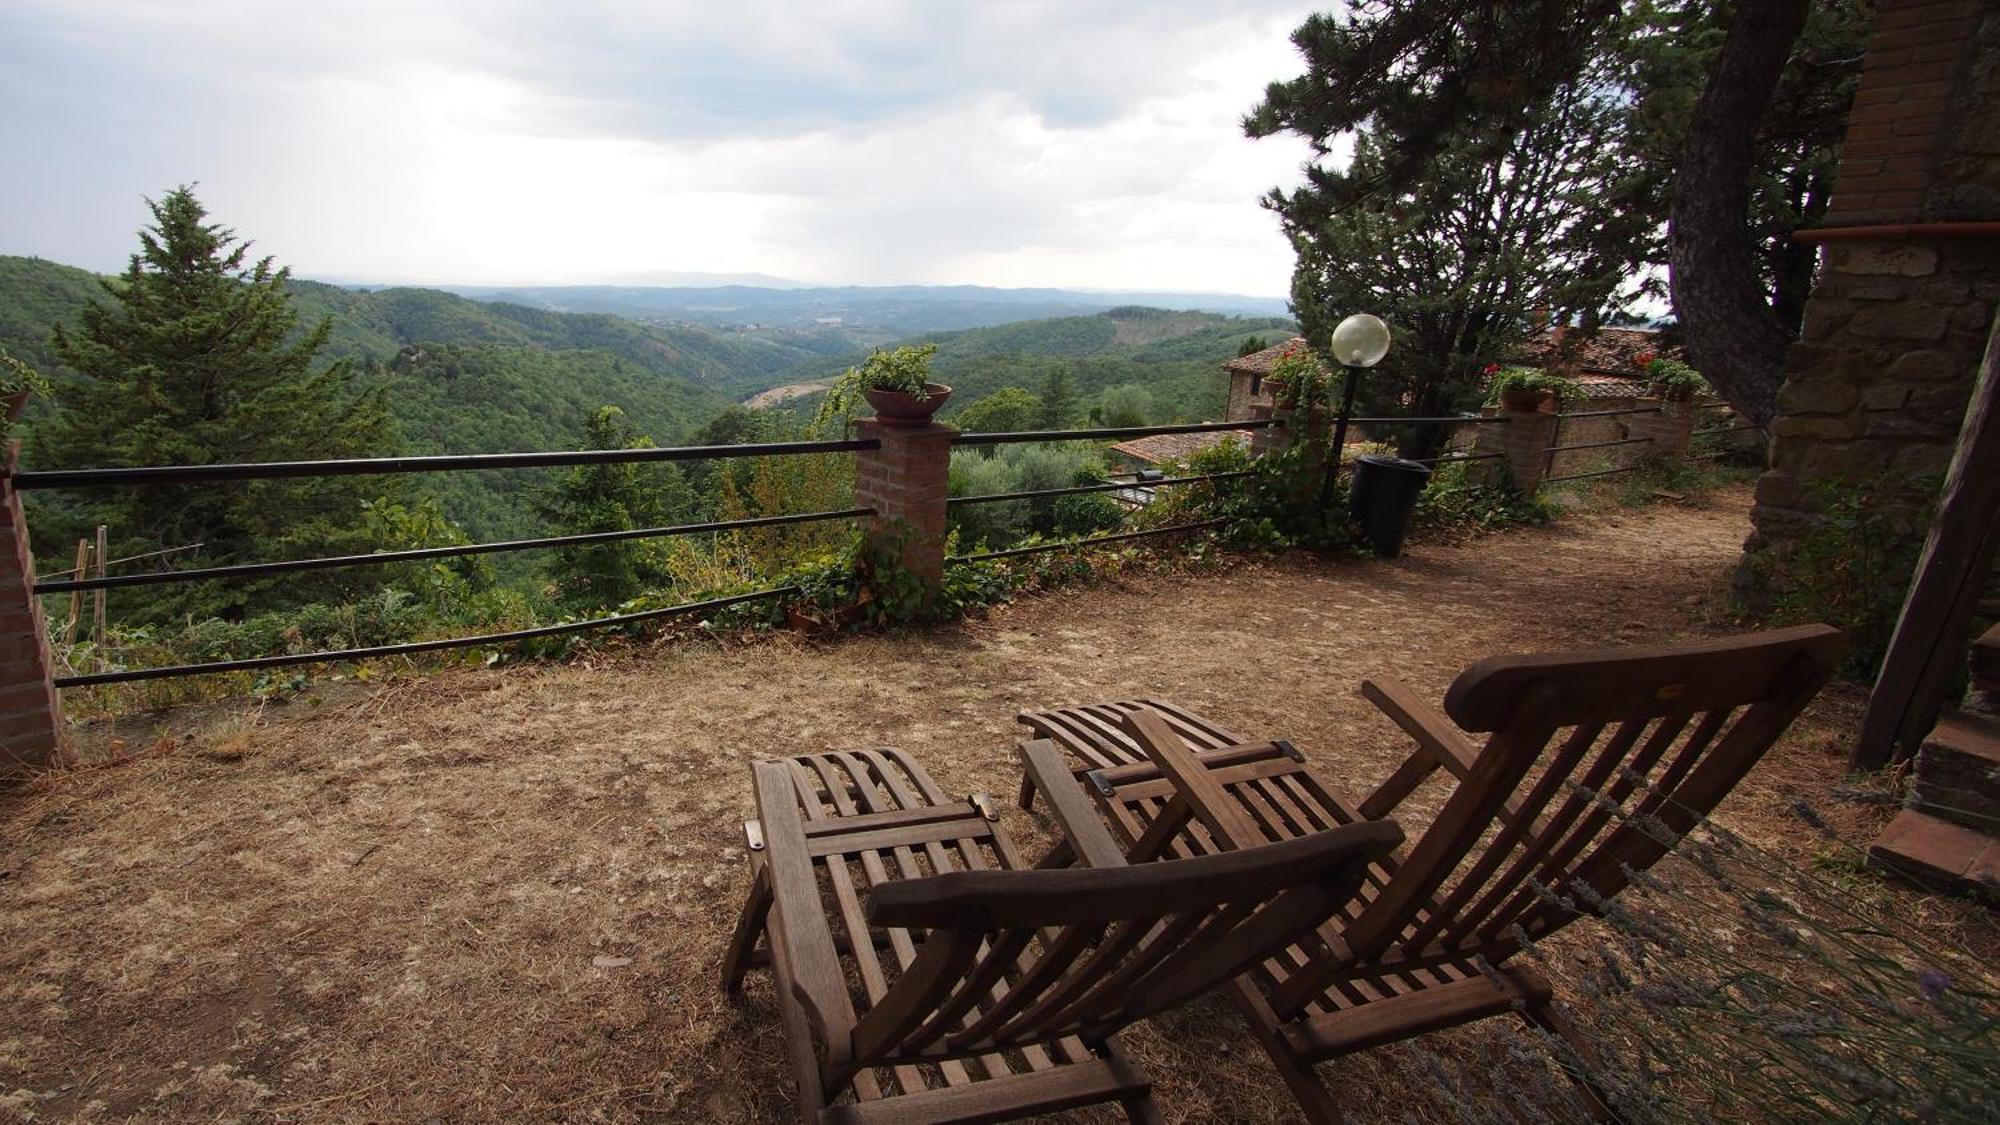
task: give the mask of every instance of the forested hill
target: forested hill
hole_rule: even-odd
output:
[[[472,300],[436,289],[400,288],[362,291],[297,279],[289,284],[302,325],[333,315],[335,322],[328,356],[387,360],[406,345],[422,342],[527,346],[548,350],[603,349],[646,369],[730,394],[754,388],[779,373],[827,356],[847,356],[855,347],[839,334],[825,331],[774,331],[751,335],[688,325],[642,324],[613,315],[557,312],[522,305]],[[37,258],[0,256],[0,340],[16,355],[46,370],[58,366],[47,346],[54,324],[72,321],[87,301],[102,297],[96,274]]]
[[[1139,307],[1119,307],[1093,315],[1044,319],[930,335],[901,342],[938,344],[933,377],[954,387],[948,421],[990,394],[1012,387],[1041,395],[1059,377],[1076,397],[1067,412],[1059,406],[1047,421],[1064,425],[1088,422],[1107,394],[1118,392],[1138,403],[1145,422],[1221,419],[1227,393],[1220,365],[1239,353],[1246,341],[1276,342],[1296,330],[1293,321],[1281,318],[1253,318]],[[830,378],[839,373],[840,364],[826,364],[797,374],[799,381]]]

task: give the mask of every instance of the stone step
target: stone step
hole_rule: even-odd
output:
[[[1947,711],[1926,738],[1913,761],[1911,806],[1921,811],[1990,834],[2000,834],[2000,719],[1958,711]]]
[[[1972,682],[1975,690],[1996,694],[2000,694],[2000,623],[1985,632],[1973,642],[1969,660]]]
[[[1991,900],[2000,898],[2000,840],[1913,809],[1905,809],[1888,825],[1868,850],[1869,865],[1891,872],[1930,890],[1969,893],[1984,891]]]

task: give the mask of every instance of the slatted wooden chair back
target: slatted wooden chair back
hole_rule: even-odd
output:
[[[927,931],[914,961],[854,1026],[848,1050],[836,1052],[827,1077],[836,1082],[860,1068],[970,1057],[1074,1036],[1093,1047],[1133,1021],[1199,996],[1302,937],[1352,897],[1367,865],[1399,844],[1402,832],[1391,822],[1356,825],[1264,848],[1167,864],[1142,864],[1104,869],[966,871],[891,883],[872,890],[865,910],[872,926]]]
[[[1476,663],[1459,676],[1447,693],[1443,709],[1462,730],[1489,734],[1443,807],[1380,892],[1343,932],[1346,953],[1325,963],[1329,971],[1300,973],[1273,1000],[1280,1018],[1299,1012],[1330,980],[1482,956],[1496,965],[1518,950],[1520,937],[1539,938],[1625,888],[1631,874],[1655,863],[1746,774],[1830,677],[1845,645],[1842,633],[1824,626],[1809,626],[1710,642],[1541,656],[1501,656]]]

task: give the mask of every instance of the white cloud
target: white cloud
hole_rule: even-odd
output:
[[[141,197],[195,179],[210,209],[302,274],[388,281],[583,282],[674,271],[754,271],[836,283],[963,283],[1207,289],[1276,294],[1286,290],[1291,257],[1259,194],[1295,180],[1307,148],[1294,138],[1247,141],[1238,124],[1267,82],[1297,69],[1286,35],[1311,6],[1278,0],[1224,10],[1198,3],[790,3],[552,5],[515,0],[430,4],[18,2],[0,16],[0,143],[16,158],[0,185],[0,252],[33,253],[106,269],[130,249]]]

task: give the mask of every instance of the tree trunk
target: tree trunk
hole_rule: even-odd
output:
[[[1774,311],[1756,270],[1748,229],[1749,185],[1755,157],[1755,137],[1808,11],[1807,0],[1747,0],[1738,9],[1705,90],[1695,108],[1688,143],[1678,164],[1669,223],[1670,284],[1676,311],[1684,329],[1689,360],[1738,412],[1758,426],[1766,426],[1774,415],[1785,355],[1792,339]]]

